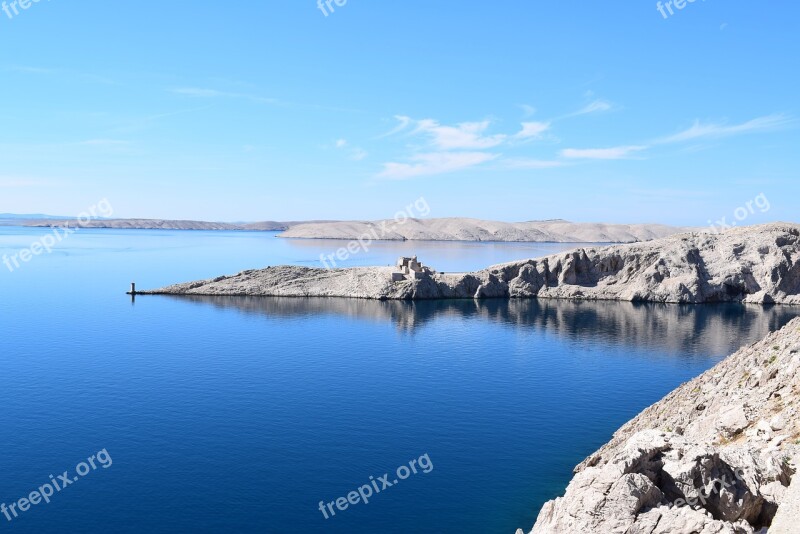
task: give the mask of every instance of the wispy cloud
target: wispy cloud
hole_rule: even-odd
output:
[[[508,136],[504,134],[484,135],[491,123],[487,121],[475,122],[465,122],[452,126],[442,125],[433,119],[424,119],[416,123],[415,133],[420,133],[429,137],[433,145],[442,150],[463,150],[486,149],[496,147],[504,143]]]
[[[191,87],[187,88],[175,88],[170,91],[176,94],[198,97],[211,98],[215,97],[228,96],[233,95],[230,93],[227,94],[216,90],[211,89],[199,88],[194,88]]]
[[[505,167],[512,169],[542,169],[562,167],[567,166],[567,162],[560,160],[545,160],[525,158],[517,158],[513,159],[509,159],[505,161]]]
[[[613,106],[609,101],[598,99],[589,103],[582,108],[574,112],[559,117],[559,119],[563,119],[585,115],[604,112],[611,110]]]
[[[541,138],[544,133],[551,129],[551,122],[522,122],[522,130],[514,136],[519,139],[534,139]]]
[[[521,130],[515,134],[507,134],[503,133],[489,134],[488,131],[492,124],[489,120],[474,122],[464,122],[453,125],[443,125],[439,121],[432,119],[415,120],[406,116],[395,116],[399,123],[395,128],[379,137],[384,138],[406,131],[410,135],[420,135],[426,138],[432,148],[443,151],[456,150],[485,150],[498,147],[504,144],[517,140],[525,140],[539,138],[552,127],[550,122],[521,122]]]
[[[258,103],[277,105],[282,104],[278,99],[263,97],[251,94],[222,91],[213,89],[198,87],[181,87],[169,89],[174,94],[198,98],[220,98],[243,99]]]
[[[582,115],[600,112],[608,111],[612,109],[612,106],[609,102],[601,100],[595,100],[574,114],[578,115]]]
[[[527,104],[521,104],[518,106],[522,109],[523,113],[523,116],[526,118],[530,117],[536,114],[537,110],[535,107]]]
[[[337,150],[345,151],[348,155],[349,159],[356,161],[362,161],[368,157],[368,152],[360,147],[354,146],[350,146],[350,143],[345,138],[341,138],[335,141],[334,146]]]
[[[190,86],[186,87],[175,87],[167,89],[170,93],[183,96],[200,99],[236,99],[248,101],[258,104],[262,104],[285,107],[291,107],[305,109],[321,110],[340,113],[363,113],[363,111],[358,109],[306,103],[299,103],[271,97],[264,97],[256,94],[231,91],[226,91],[203,87]],[[250,85],[238,81],[238,85]]]
[[[583,149],[566,149],[561,151],[561,156],[570,159],[588,159],[609,160],[626,159],[630,158],[632,154],[647,149],[647,146],[632,145],[630,146],[624,146],[607,148]]]
[[[715,123],[706,123],[696,120],[690,128],[673,135],[657,139],[645,144],[623,146],[607,148],[578,149],[570,148],[561,151],[560,155],[565,158],[572,159],[592,159],[603,160],[630,159],[634,154],[660,145],[684,143],[706,139],[713,139],[769,131],[788,126],[796,122],[794,118],[781,114],[774,114],[753,119],[743,123],[731,125]]]
[[[107,133],[118,134],[123,134],[136,132],[148,129],[161,120],[166,118],[209,109],[210,105],[155,114],[143,117],[128,119],[118,127],[112,129]]]
[[[412,118],[405,116],[397,115],[394,117],[398,122],[397,126],[385,133],[377,137],[379,139],[389,137],[400,133],[406,130],[413,122]]]
[[[703,123],[697,119],[690,128],[676,134],[656,140],[654,144],[663,144],[685,142],[705,138],[718,138],[772,130],[787,126],[796,121],[792,118],[782,114],[773,114],[748,121],[740,124],[730,125],[715,123]]]
[[[439,152],[413,155],[410,163],[385,163],[383,171],[377,176],[381,178],[394,179],[407,179],[421,176],[441,174],[464,170],[496,159],[500,155],[484,152]]]

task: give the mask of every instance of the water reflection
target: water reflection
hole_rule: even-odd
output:
[[[638,349],[721,356],[729,354],[743,345],[755,342],[800,315],[800,307],[721,304],[696,306],[670,304],[517,299],[511,300],[452,300],[408,302],[402,301],[376,301],[359,299],[209,296],[172,296],[159,298],[169,298],[275,318],[293,318],[328,315],[373,321],[390,321],[404,332],[413,335],[416,330],[439,321],[451,319],[489,321],[509,328],[536,329],[576,341],[601,341],[608,344],[634,347]]]

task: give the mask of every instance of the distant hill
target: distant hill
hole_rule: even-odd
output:
[[[575,223],[559,219],[553,220],[512,223],[463,218],[442,218],[438,219],[410,219],[400,225],[393,220],[368,222],[358,221],[326,223],[309,223],[293,226],[280,236],[288,238],[333,239],[357,239],[362,236],[380,236],[372,239],[393,240],[474,241],[529,242],[594,242],[621,243],[643,241],[664,237],[688,230],[684,228],[655,224],[635,224]]]

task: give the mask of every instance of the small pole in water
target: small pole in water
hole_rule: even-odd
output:
[[[135,282],[132,282],[131,285],[131,289],[130,293],[131,295],[135,295],[136,293],[136,286]]]

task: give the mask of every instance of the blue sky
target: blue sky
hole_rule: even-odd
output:
[[[9,17],[0,10],[0,212],[78,213],[107,197],[117,216],[217,220],[386,219],[420,196],[427,200],[432,217],[462,216],[513,221],[558,218],[580,221],[647,222],[700,225],[727,216],[763,192],[772,209],[752,214],[747,221],[797,220],[800,161],[797,4],[698,0],[664,18],[653,2],[407,0],[394,2],[351,0],[324,15],[314,0],[214,2],[130,2],[43,0]]]

